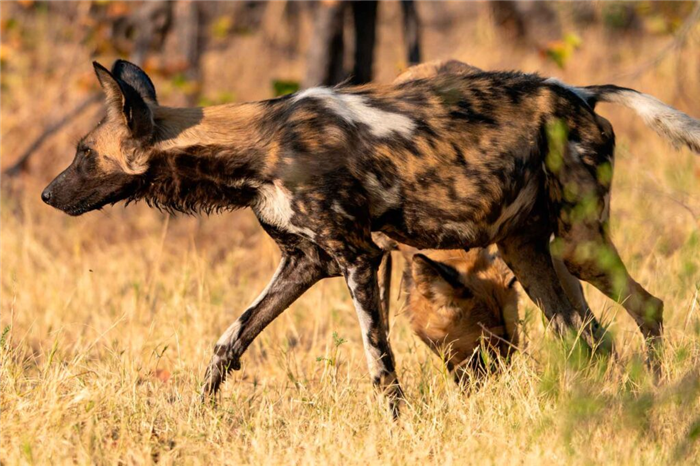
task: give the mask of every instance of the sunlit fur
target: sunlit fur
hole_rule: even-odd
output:
[[[539,304],[559,334],[575,328],[588,335],[583,312],[566,297],[550,257],[549,238],[556,235],[559,253],[570,273],[593,284],[611,298],[621,300],[649,342],[661,337],[663,305],[629,276],[607,235],[606,201],[611,188],[611,177],[598,177],[600,170],[612,171],[615,140],[611,124],[594,112],[595,102],[608,99],[630,103],[631,90],[609,86],[587,87],[583,92],[529,73],[507,72],[447,73],[390,85],[314,89],[268,101],[200,109],[169,109],[159,106],[152,80],[135,65],[118,60],[110,71],[96,63],[95,70],[107,97],[108,117],[83,140],[73,163],[42,192],[43,201],[74,216],[123,200],[145,202],[164,209],[192,213],[251,207],[261,225],[283,251],[283,266],[264,295],[243,313],[228,336],[217,344],[205,378],[204,397],[216,392],[230,369],[240,367],[240,357],[260,331],[317,281],[332,276],[344,275],[361,324],[371,380],[388,397],[395,416],[402,393],[397,381],[394,358],[381,317],[376,272],[382,253],[370,236],[377,230],[400,242],[419,248],[451,249],[484,247],[497,242],[503,258],[533,300]],[[670,140],[697,150],[695,121],[668,107],[634,104],[632,108]],[[581,245],[608,253],[605,265],[623,275],[614,280],[594,256],[579,253]],[[554,137],[550,128],[562,128]]]
[[[468,252],[463,250],[429,251],[422,254],[409,253],[403,284],[407,304],[403,310],[410,321],[412,330],[434,351],[444,359],[451,371],[461,367],[480,368],[484,359],[480,353],[482,349],[504,357],[517,347],[519,339],[517,326],[518,316],[518,297],[512,273],[500,258],[483,248],[477,248]],[[449,274],[446,278],[440,272]]]

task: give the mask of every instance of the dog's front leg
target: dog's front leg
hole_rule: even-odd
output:
[[[388,340],[387,330],[380,309],[380,294],[377,279],[377,261],[371,258],[360,256],[351,262],[341,265],[359,320],[367,361],[372,382],[382,395],[386,396],[393,416],[397,418],[399,411],[399,405],[403,395],[396,376],[394,358]]]
[[[202,396],[203,401],[217,392],[230,370],[238,370],[240,366],[240,358],[247,348],[262,330],[314,284],[321,279],[329,276],[329,268],[319,256],[308,251],[285,251],[282,256],[278,269],[268,285],[255,301],[222,335],[215,346],[214,353],[205,374]]]

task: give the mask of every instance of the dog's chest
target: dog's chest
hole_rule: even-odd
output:
[[[252,208],[254,212],[262,222],[273,226],[281,230],[289,233],[298,234],[311,239],[315,238],[315,233],[308,228],[295,225],[292,221],[295,214],[292,194],[279,182],[269,183],[258,188],[258,194]]]

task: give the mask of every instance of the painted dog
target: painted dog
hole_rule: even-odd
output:
[[[445,361],[448,369],[459,384],[467,376],[480,378],[485,372],[484,359],[480,356],[483,350],[506,357],[519,344],[518,319],[518,294],[514,286],[516,279],[498,254],[485,248],[473,248],[469,250],[418,250],[391,240],[383,234],[375,232],[372,239],[385,253],[378,271],[378,279],[385,326],[389,328],[391,277],[393,265],[391,251],[400,251],[405,259],[401,290],[406,296],[406,302],[400,313],[406,315],[415,334]],[[591,327],[598,338],[590,343],[611,351],[612,343],[598,323],[585,299],[580,282],[568,272],[560,258],[553,257],[553,264],[565,291],[583,318]],[[396,78],[394,84],[413,80],[431,78],[440,74],[467,75],[483,71],[460,61],[450,60],[429,62],[411,67]]]
[[[413,331],[430,349],[442,359],[459,385],[469,376],[478,380],[491,369],[483,356],[485,352],[493,356],[507,357],[519,344],[518,315],[518,293],[515,287],[517,281],[510,270],[497,253],[486,248],[473,248],[469,250],[420,250],[396,243],[380,233],[374,233],[373,240],[387,253],[380,264],[378,278],[385,325],[389,328],[389,300],[392,265],[390,251],[399,250],[405,260],[402,281],[402,291],[406,297],[406,302],[399,312],[407,316]]]
[[[455,249],[497,244],[502,256],[533,301],[539,304],[557,332],[582,328],[582,319],[562,288],[550,257],[550,235],[556,238],[556,251],[570,272],[623,304],[650,343],[660,340],[663,304],[630,277],[608,235],[609,199],[615,139],[611,124],[593,111],[599,101],[621,103],[638,113],[648,125],[675,144],[700,152],[700,122],[647,95],[614,85],[575,87],[535,75],[516,72],[482,72],[465,75],[442,74],[392,85],[310,89],[268,101],[199,108],[172,108],[159,105],[151,79],[134,64],[118,60],[110,71],[95,62],[95,70],[106,96],[107,116],[78,143],[75,160],[42,191],[43,201],[74,216],[120,201],[143,201],[165,210],[192,213],[251,207],[264,228],[282,250],[281,264],[268,286],[218,340],[205,377],[204,396],[216,393],[229,370],[239,368],[242,354],[261,330],[317,281],[330,276],[344,276],[359,318],[370,375],[396,413],[401,395],[392,354],[381,317],[377,273],[382,252],[372,240],[371,231],[381,231],[395,240],[418,248]]]

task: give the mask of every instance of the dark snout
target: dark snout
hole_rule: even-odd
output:
[[[42,191],[41,196],[42,199],[46,204],[51,205],[50,200],[51,202],[51,189],[48,187]]]
[[[100,209],[105,205],[117,202],[131,195],[137,185],[137,180],[133,177],[122,174],[100,174],[93,171],[77,170],[74,163],[55,178],[41,193],[42,200],[47,204],[72,216],[77,216],[93,210]]]
[[[71,166],[55,178],[41,193],[41,198],[45,203],[70,215],[79,215],[87,211],[84,207],[86,194],[81,187],[76,173],[72,166]]]
[[[66,178],[69,174],[70,167],[66,170],[60,174],[52,181],[47,186],[41,193],[41,199],[47,204],[53,207],[60,208],[56,203],[58,197],[56,193],[60,193],[61,189],[61,185],[65,183]]]

